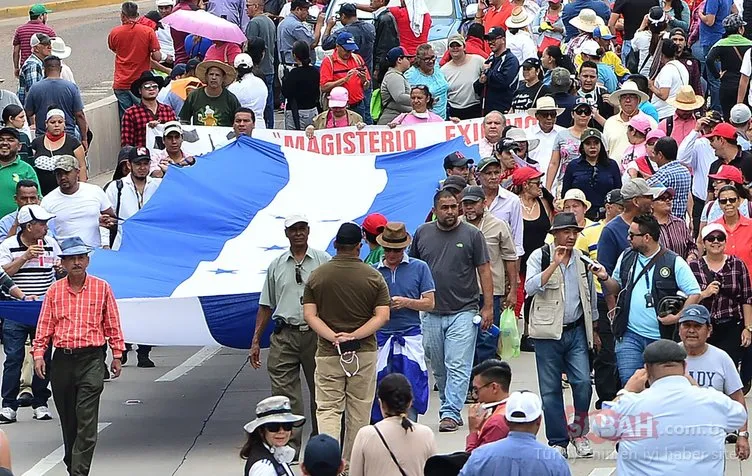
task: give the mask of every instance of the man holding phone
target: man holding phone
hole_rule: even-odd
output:
[[[327,95],[336,87],[341,86],[348,90],[348,109],[359,114],[362,118],[366,118],[366,110],[370,105],[366,105],[365,96],[365,91],[370,88],[371,75],[363,58],[357,53],[359,46],[350,32],[342,32],[337,35],[335,51],[332,55],[325,57],[321,64],[320,73],[320,85],[322,93]]]
[[[391,302],[388,288],[380,272],[361,261],[362,231],[356,223],[346,222],[340,226],[333,244],[337,252],[333,259],[315,269],[307,281],[303,296],[303,310],[305,322],[318,334],[315,377],[316,415],[320,432],[340,438],[342,416],[345,412],[345,438],[343,446],[343,458],[349,461],[350,455],[357,432],[369,423],[376,386],[377,343],[374,335],[389,319]]]

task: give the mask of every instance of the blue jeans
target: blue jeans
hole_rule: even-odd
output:
[[[622,63],[626,65],[627,62],[627,58],[629,54],[632,50],[631,44],[631,40],[624,40],[622,46],[621,57]]]
[[[474,364],[478,364],[490,359],[495,359],[499,358],[497,353],[498,345],[498,337],[493,337],[489,332],[478,330],[478,335],[476,344]],[[494,324],[498,327],[500,323],[501,305],[502,296],[493,296],[493,314]],[[483,307],[483,299],[481,295],[480,302],[480,306]]]
[[[348,109],[359,114],[367,124],[366,117],[366,113],[365,100],[361,100],[361,101],[357,103],[352,105],[348,105]],[[369,103],[369,107],[368,110],[370,108],[370,104]],[[369,112],[369,117],[370,115],[370,110]]]
[[[711,103],[711,109],[722,112],[720,97],[720,78],[714,76],[706,69],[705,59],[708,55],[712,45],[707,45],[702,47],[702,54],[701,65],[705,72],[705,76],[708,83],[708,88],[710,93]]]
[[[368,125],[373,125],[373,120],[371,116],[370,109],[371,99],[373,90],[370,85],[364,92],[364,111],[365,113],[364,118],[364,122]]]
[[[615,348],[617,360],[617,366],[621,384],[623,387],[626,383],[636,371],[644,367],[643,354],[645,347],[656,340],[644,337],[627,329],[625,333],[621,338],[616,341]]]
[[[567,446],[571,439],[586,435],[588,431],[588,414],[592,393],[590,376],[589,350],[584,323],[572,329],[563,331],[560,340],[546,339],[534,339],[536,364],[543,407],[547,439],[550,446]],[[574,406],[574,418],[571,425],[567,424],[567,412],[565,412],[561,380],[563,372],[566,372],[572,390]]]
[[[25,355],[25,344],[28,338],[34,339],[36,327],[19,323],[5,318],[2,331],[5,357],[2,379],[2,407],[17,410],[18,406],[17,398],[19,394],[21,371]],[[46,406],[51,395],[48,378],[42,379],[34,373],[31,386],[33,395],[32,408]],[[49,374],[51,349],[49,347],[44,357],[47,368],[47,376]]]
[[[267,86],[268,91],[267,100],[266,106],[264,112],[264,118],[265,124],[268,129],[273,129],[275,124],[274,121],[274,95],[273,91],[274,77],[274,73],[270,73],[265,75],[265,82]]]
[[[444,315],[429,313],[425,313],[422,320],[423,343],[426,357],[430,360],[431,369],[439,389],[440,402],[439,419],[450,418],[457,422],[461,422],[461,412],[466,398],[470,380],[476,336],[476,328],[472,321],[477,311],[465,311],[456,314]]]
[[[122,89],[115,89],[114,94],[118,100],[119,112],[119,116],[121,120],[124,114],[125,110],[132,106],[140,103],[140,99],[133,95],[130,90]]]

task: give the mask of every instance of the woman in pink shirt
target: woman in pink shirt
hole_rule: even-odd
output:
[[[204,58],[205,61],[214,60],[226,63],[230,65],[234,65],[235,56],[243,52],[238,44],[221,41],[214,41],[207,51]]]
[[[392,129],[399,125],[412,125],[433,122],[443,122],[444,119],[430,110],[433,106],[433,97],[426,85],[416,85],[411,88],[410,97],[413,110],[408,113],[403,113],[399,115],[387,125]]]

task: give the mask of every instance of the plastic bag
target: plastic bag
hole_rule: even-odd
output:
[[[517,320],[513,308],[506,308],[502,313],[499,326],[500,332],[498,343],[499,348],[498,351],[504,361],[512,358],[519,357],[520,353],[520,334],[517,325]]]

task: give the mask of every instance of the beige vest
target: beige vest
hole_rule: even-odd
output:
[[[557,267],[548,282],[544,287],[544,292],[534,295],[530,309],[529,324],[529,334],[530,338],[560,340],[563,330],[563,326],[565,291],[565,281],[561,268]],[[588,272],[583,262],[579,257],[583,254],[578,250],[573,248],[570,260],[575,260],[575,264],[579,277],[579,292],[581,304],[584,314],[585,327],[589,347],[593,346],[593,329],[591,295],[590,287],[591,283],[588,278]],[[554,254],[554,244],[549,244],[552,263]]]

